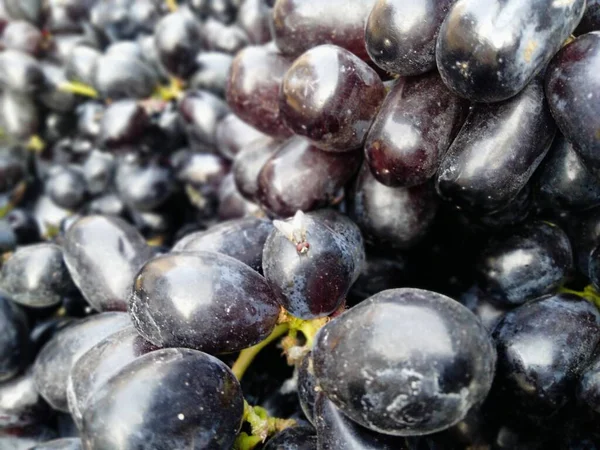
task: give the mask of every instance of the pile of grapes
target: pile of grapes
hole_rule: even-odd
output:
[[[0,450],[600,450],[600,0],[0,0]]]

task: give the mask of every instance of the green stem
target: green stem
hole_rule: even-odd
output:
[[[232,371],[237,378],[241,380],[244,374],[254,359],[262,349],[285,334],[289,331],[289,326],[287,323],[283,323],[276,326],[271,333],[266,339],[255,345],[241,351],[237,359],[232,367]]]
[[[244,433],[240,433],[236,439],[234,450],[251,450],[260,443],[264,443],[268,437],[273,435],[289,427],[296,425],[295,419],[282,419],[269,416],[267,410],[259,406],[251,406],[244,400],[244,408],[243,421],[247,422],[250,426],[251,434]]]
[[[62,83],[59,87],[59,90],[66,92],[68,92],[79,95],[93,98],[97,98],[99,95],[97,91],[91,86],[78,82],[72,81]]]

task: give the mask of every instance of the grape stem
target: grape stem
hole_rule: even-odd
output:
[[[573,290],[563,286],[563,287],[559,288],[560,293],[572,294],[578,296],[587,300],[594,304],[598,308],[600,309],[600,294],[592,285],[588,285],[584,287],[583,291],[579,291]]]
[[[278,339],[289,331],[289,324],[278,324],[268,337],[259,343],[241,351],[238,357],[232,367],[232,371],[239,381],[240,381],[246,371],[260,351],[274,341]]]
[[[244,400],[244,407],[243,420],[249,424],[251,432],[250,435],[244,432],[239,434],[234,445],[234,449],[239,450],[251,450],[260,443],[264,443],[268,437],[289,427],[296,425],[295,419],[285,419],[270,417],[266,409],[258,406],[251,406]]]
[[[74,94],[92,98],[97,98],[99,95],[97,91],[91,86],[79,82],[73,81],[68,82],[60,83],[59,90],[66,92],[69,92]]]

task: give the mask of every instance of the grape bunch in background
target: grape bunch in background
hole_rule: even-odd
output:
[[[0,0],[0,450],[600,450],[600,0]]]

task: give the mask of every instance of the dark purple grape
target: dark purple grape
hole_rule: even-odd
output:
[[[598,71],[600,67],[600,33],[594,32],[579,37],[569,44],[562,48],[552,60],[546,71],[546,93],[551,112],[559,128],[567,139],[573,144],[589,170],[597,176],[600,174],[600,159],[598,155],[600,148],[600,104],[595,97],[600,90],[600,77]]]
[[[127,205],[140,211],[150,211],[159,207],[167,202],[175,190],[175,175],[172,169],[167,165],[155,160],[146,161],[133,155],[128,155],[117,164],[115,176],[115,186],[120,197]]]
[[[332,210],[321,210],[304,215],[300,211],[291,219],[275,222],[276,228],[266,240],[263,255],[263,270],[266,279],[277,296],[280,303],[293,316],[305,319],[327,316],[337,310],[344,300],[351,286],[356,280],[361,272],[365,257],[362,238],[357,226],[346,217]]]
[[[209,18],[203,25],[203,34],[206,46],[208,50],[222,52],[229,54],[234,55],[249,44],[249,40],[247,35],[238,25],[234,24],[227,26],[215,19]]]
[[[43,2],[40,0],[3,0],[4,7],[11,18],[17,20],[25,20],[34,24],[39,24],[41,20],[43,12]]]
[[[66,77],[70,80],[80,82],[89,85],[95,85],[95,75],[98,63],[102,55],[100,51],[92,47],[85,45],[76,45],[71,51],[65,63],[65,69]]]
[[[63,252],[59,246],[51,243],[42,243],[28,246],[19,247],[3,265],[1,271],[0,288],[9,295],[12,300],[22,305],[30,307],[47,307],[59,304],[64,296],[75,288],[63,259]]]
[[[600,0],[586,0],[586,8],[583,16],[579,24],[574,33],[577,36],[590,32],[600,30]]]
[[[353,285],[349,296],[352,301],[346,303],[353,305],[367,298],[384,290],[403,287],[409,283],[411,272],[411,266],[408,260],[400,254],[394,254],[394,258],[383,256],[377,256],[368,254],[360,276]]]
[[[272,138],[266,137],[260,138],[243,145],[236,154],[233,161],[232,171],[236,186],[240,194],[250,201],[258,202],[259,190],[259,174],[266,163],[281,146],[281,142]]]
[[[520,227],[511,229],[496,237],[483,248],[479,262],[476,267],[483,290],[499,303],[506,306],[517,305],[555,291],[562,285],[573,264],[571,247],[568,237],[558,226],[545,222],[534,222]]]
[[[303,412],[306,418],[314,425],[315,423],[315,402],[320,389],[317,384],[314,372],[313,362],[311,353],[307,353],[302,359],[297,369],[297,383],[298,399]]]
[[[409,448],[405,438],[397,436],[392,436],[381,434],[361,426],[354,422],[342,413],[323,393],[319,393],[316,398],[315,407],[315,420],[316,424],[318,448],[321,450],[406,450]]]
[[[84,411],[82,438],[84,448],[105,449],[136,450],[143,448],[162,449],[202,449],[230,450],[242,421],[243,405],[243,396],[238,382],[227,366],[215,358],[197,351],[186,349],[164,349],[144,355],[126,366],[115,375],[90,398],[88,408]]]
[[[199,349],[213,354],[234,352],[254,345],[266,338],[271,332],[277,321],[280,309],[268,284],[258,273],[242,262],[223,254],[201,251],[191,253],[175,253],[161,256],[151,260],[143,266],[135,278],[133,291],[129,303],[129,311],[135,326],[142,336],[159,347],[177,346]]]
[[[317,438],[314,429],[308,426],[294,426],[286,429],[278,433],[269,440],[263,450],[317,450]]]
[[[42,104],[51,110],[64,113],[68,113],[73,111],[77,104],[77,98],[75,94],[62,90],[61,87],[67,80],[64,68],[56,64],[44,61],[40,65],[44,79],[44,84],[39,95],[39,98]]]
[[[95,198],[87,204],[86,214],[117,217],[124,217],[126,210],[126,206],[122,200],[114,193],[109,193]],[[122,309],[122,306],[117,306],[118,309]],[[116,306],[114,305],[109,307],[112,308]]]
[[[498,360],[495,386],[501,399],[509,403],[511,410],[528,411],[549,414],[553,414],[566,403],[577,379],[589,362],[596,346],[600,340],[600,313],[592,303],[571,294],[559,294],[530,302],[505,314],[492,335],[497,346]]]
[[[538,202],[543,205],[557,210],[585,210],[600,204],[600,182],[589,172],[574,146],[561,134],[557,134],[547,156],[542,163],[536,175],[538,187]]]
[[[23,151],[20,147],[14,147],[2,148],[0,151],[0,192],[6,192],[12,190],[15,186],[26,178],[27,174],[27,162]]]
[[[235,19],[238,6],[240,2],[239,0],[188,0],[189,6],[199,17],[216,19],[225,24],[229,24]]]
[[[423,184],[435,174],[442,159],[462,125],[467,112],[467,103],[448,91],[436,72],[426,75],[405,80],[399,79],[385,100],[368,134],[365,146],[365,155],[370,168],[377,180],[387,186],[406,187]]]
[[[69,374],[75,362],[86,352],[106,337],[131,325],[129,314],[115,312],[99,314],[80,320],[69,326],[58,331],[53,337],[39,352],[33,368],[36,387],[38,391],[47,402],[56,410],[68,412],[67,395],[67,383]]]
[[[30,96],[7,90],[0,92],[0,127],[2,127],[4,134],[16,140],[20,140],[25,141],[37,132],[39,121],[39,109]]]
[[[425,1],[415,0],[408,1],[398,0],[377,0],[371,11],[366,25],[365,34],[366,48],[371,59],[380,67],[386,71],[404,76],[419,75],[436,68],[435,53],[435,46],[440,27],[449,9],[456,0],[429,0]]]
[[[344,152],[361,147],[364,143],[368,131],[386,94],[384,86],[376,72],[356,56],[341,47],[330,45],[322,45],[309,50],[296,59],[284,76],[281,87],[279,108],[284,122],[294,133],[307,137],[318,147],[330,151]]]
[[[80,438],[61,438],[37,444],[27,450],[83,450],[82,442]]]
[[[490,296],[486,294],[476,285],[474,285],[462,294],[458,300],[476,315],[489,332],[491,333],[506,312],[510,309],[505,306],[499,306],[496,302],[490,301]]]
[[[188,252],[205,251],[221,253],[232,257],[246,264],[258,272],[262,272],[262,256],[264,244],[268,236],[273,230],[272,221],[253,217],[247,217],[239,219],[223,222],[211,227],[207,230],[188,234],[177,242],[172,248],[172,252]]]
[[[214,151],[216,144],[215,134],[217,125],[229,112],[227,105],[223,100],[207,91],[190,91],[179,102],[179,111],[182,122],[188,137],[189,143],[193,150],[200,151]]]
[[[251,43],[255,45],[265,44],[271,40],[271,35],[270,24],[272,16],[272,10],[267,4],[266,0],[243,0],[240,5],[238,12],[237,19],[238,24],[246,33]]]
[[[470,112],[464,125],[443,159],[437,174],[437,189],[439,194],[456,205],[477,213],[490,213],[507,207],[523,188],[549,149],[555,133],[555,126],[545,103],[542,85],[538,80],[534,80],[526,89],[517,96],[505,102],[491,105],[476,105]]]
[[[438,206],[438,200],[433,187],[430,183],[408,188],[392,188],[384,185],[377,181],[365,163],[361,170],[357,180],[351,192],[351,201],[348,207],[348,213],[361,229],[367,243],[383,248],[406,249],[413,246],[424,237],[434,220]]]
[[[458,0],[451,8],[439,32],[436,51],[437,66],[444,81],[452,91],[475,102],[494,102],[506,100],[523,90],[546,65],[576,27],[584,12],[585,0],[576,0],[558,3],[553,0],[535,0],[524,4],[519,0],[495,0],[483,3],[477,0]]]
[[[223,118],[216,127],[215,135],[215,139],[218,152],[227,159],[234,159],[237,154],[248,145],[267,136],[242,120],[234,114],[230,113]]]
[[[217,213],[219,220],[226,220],[244,217],[250,215],[260,215],[260,209],[257,205],[247,200],[238,192],[232,173],[224,178],[219,188],[218,195],[218,202],[219,204]]]
[[[147,130],[149,123],[149,119],[144,109],[134,100],[127,99],[113,102],[104,110],[100,124],[99,139],[100,146],[110,149],[116,149],[137,143]]]
[[[485,328],[468,309],[448,297],[429,291],[408,288],[387,290],[366,300],[325,325],[318,333],[312,355],[317,382],[325,395],[351,419],[374,431],[395,435],[421,435],[448,428],[463,419],[471,407],[482,402],[491,387],[496,357],[492,343]]]
[[[259,172],[257,197],[263,207],[275,215],[282,217],[288,217],[294,214],[297,210],[308,211],[322,207],[332,205],[339,201],[344,186],[357,171],[360,166],[362,158],[360,152],[346,152],[342,154],[322,151],[316,147],[308,140],[298,136],[291,138],[280,146],[277,150],[266,162]],[[238,170],[235,171],[237,181]],[[245,154],[241,152],[239,157]]]
[[[46,195],[43,195],[38,198],[33,206],[32,213],[38,227],[39,232],[41,236],[46,236],[50,233],[50,229],[54,227],[58,227],[65,218],[70,216],[72,212],[58,206]]]
[[[189,83],[190,88],[194,90],[207,90],[221,97],[225,96],[228,75],[233,59],[231,55],[221,52],[200,52],[196,57],[196,69],[190,78]]]
[[[279,104],[279,97],[280,87],[284,76],[292,62],[289,58],[283,56],[271,45],[263,46],[250,46],[239,52],[234,59],[230,71],[226,95],[229,106],[241,119],[265,134],[283,138],[289,136],[293,133],[285,125],[281,116]]]
[[[89,101],[82,104],[76,109],[77,119],[77,133],[82,137],[91,139],[95,139],[100,135],[101,125],[105,109],[105,106],[101,103],[94,101]]]
[[[273,34],[276,44],[283,54],[294,56],[298,56],[307,50],[322,44],[332,44],[340,46],[348,50],[363,59],[368,61],[368,56],[365,46],[364,31],[368,16],[376,0],[363,0],[356,2],[349,2],[345,0],[332,0],[325,2],[318,0],[280,0],[275,3],[273,11]]]
[[[592,251],[600,242],[600,206],[592,209],[572,215],[566,218],[565,225],[565,229],[571,242],[574,255],[575,265],[581,274],[587,277],[589,276],[589,258]]]
[[[49,440],[57,438],[57,434],[55,430],[45,425],[37,424],[23,428],[10,428],[0,429],[0,448],[11,450],[30,450],[34,446],[40,444]]]
[[[5,382],[16,376],[29,362],[29,352],[30,348],[29,329],[26,316],[22,310],[2,295],[0,295],[0,329],[3,331],[0,334],[0,382]]]
[[[50,409],[46,403],[41,397],[36,389],[32,370],[29,370],[24,373],[8,381],[3,381],[0,385],[0,429],[11,427],[23,427],[44,421],[49,415]]]
[[[580,401],[596,412],[600,412],[600,358],[596,355],[591,362],[591,364],[583,370],[577,384],[577,396]]]
[[[98,311],[113,310],[125,310],[135,274],[144,263],[152,257],[152,251],[147,245],[142,236],[130,225],[117,217],[87,216],[79,220],[70,227],[64,239],[64,259],[74,281],[90,305]]]
[[[88,192],[93,195],[101,194],[107,190],[112,181],[116,165],[115,157],[109,153],[94,150],[89,155],[83,165],[83,173],[86,183],[86,187]]]
[[[98,390],[114,375],[127,365],[139,357],[157,349],[141,337],[132,326],[112,334],[96,344],[80,357],[72,366],[67,383],[67,396],[69,409],[79,429],[82,429],[82,412],[87,408],[89,398]]]
[[[174,75],[182,78],[186,78],[192,74],[196,68],[194,59],[198,52],[203,46],[203,38],[201,25],[190,11],[184,8],[178,10],[162,18],[156,27],[154,35],[155,43],[161,63],[168,71]]]
[[[474,214],[466,211],[462,212],[472,225],[482,227],[486,230],[500,230],[506,227],[516,225],[524,222],[532,215],[534,203],[533,202],[532,182],[529,182],[506,207],[498,211],[482,215]]]
[[[13,21],[8,23],[1,36],[1,43],[4,48],[23,52],[34,56],[38,56],[42,49],[42,34],[38,28],[26,21]]]
[[[149,97],[154,91],[158,84],[158,74],[147,64],[140,59],[132,58],[115,52],[102,55],[97,61],[94,82],[94,87],[98,90],[102,97],[114,100],[129,98],[139,99]]]
[[[589,278],[592,284],[596,289],[600,289],[600,245],[598,245],[589,253],[588,264],[589,269],[588,274]]]
[[[223,158],[215,154],[199,153],[188,151],[183,151],[175,154],[172,159],[171,162],[175,170],[177,180],[183,183],[188,183],[196,188],[202,190],[208,195],[213,195],[220,185],[223,179],[229,172],[230,164]]]
[[[75,210],[85,201],[87,185],[83,172],[77,167],[71,166],[72,167],[65,166],[57,167],[51,171],[50,176],[47,180],[45,186],[46,194],[59,206],[68,209]]]

